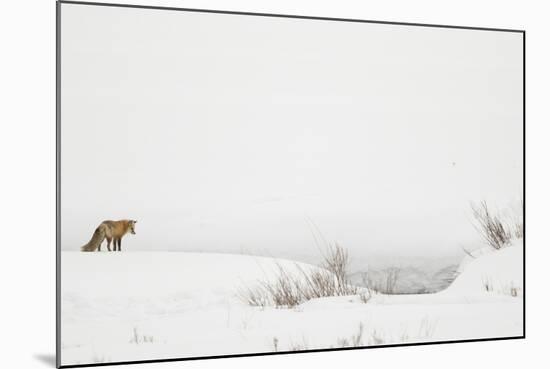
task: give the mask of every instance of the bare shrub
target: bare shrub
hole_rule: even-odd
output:
[[[506,217],[500,213],[490,211],[486,202],[482,200],[479,205],[472,204],[471,206],[475,221],[474,226],[485,242],[493,248],[498,250],[510,244],[513,238],[524,238],[523,211],[523,202],[520,202],[521,210],[521,214],[515,217]]]
[[[154,342],[154,338],[153,336],[141,335],[138,333],[137,327],[133,327],[133,333],[132,337],[129,342],[130,343],[138,344],[143,343],[152,343]]]
[[[361,322],[359,323],[357,332],[348,337],[341,337],[337,339],[336,346],[341,348],[348,347],[376,346],[391,343],[399,343],[425,341],[433,337],[437,327],[437,321],[425,317],[419,322],[417,330],[412,335],[406,330],[397,336],[393,336],[387,332],[376,330],[378,329],[365,330],[365,325]]]
[[[358,326],[358,328],[357,332],[349,337],[343,337],[337,339],[337,347],[343,348],[348,347],[358,347],[363,346],[364,325],[361,321]]]
[[[386,277],[385,289],[385,293],[389,294],[393,294],[395,291],[395,287],[400,273],[400,269],[395,267],[388,269],[388,271]]]
[[[332,245],[328,244],[324,254],[322,267],[332,273],[336,279],[336,287],[339,291],[339,295],[349,294],[347,290],[349,285],[347,274],[347,270],[350,262],[348,251],[336,243]]]
[[[302,300],[300,290],[301,289],[299,284],[295,277],[287,272],[280,264],[277,264],[278,270],[278,277],[274,283],[267,282],[263,282],[263,286],[266,293],[272,300],[273,304],[276,306],[285,306],[290,307],[298,305]]]
[[[107,362],[106,357],[102,355],[94,354],[92,357],[92,363],[103,363]]]
[[[384,337],[375,330],[374,329],[371,333],[369,343],[369,345],[381,345],[385,343],[385,341]]]
[[[523,219],[524,205],[523,200],[520,200],[519,204],[520,208],[519,211],[516,211],[516,216],[517,217],[513,218],[512,223],[513,233],[516,238],[519,239],[524,237],[524,223]]]
[[[359,292],[359,288],[353,285],[348,277],[348,268],[350,260],[347,250],[335,243],[335,244],[327,246],[323,258],[322,269],[317,269],[313,271],[306,272],[299,267],[303,278],[305,290],[303,292],[304,296],[307,300],[314,298],[333,296],[355,295]]]
[[[274,352],[278,352],[278,341],[279,341],[277,337],[273,337],[273,342]]]
[[[430,320],[428,317],[424,317],[426,318],[423,318],[420,324],[417,336],[421,339],[427,339],[432,337],[433,336],[437,326],[437,321]]]
[[[323,259],[320,269],[306,269],[296,263],[292,272],[277,262],[276,279],[260,281],[258,285],[253,288],[244,288],[238,295],[247,305],[264,307],[269,306],[284,307],[288,308],[296,306],[304,302],[315,298],[335,296],[355,295],[359,293],[359,288],[351,284],[347,271],[349,263],[349,256],[346,250],[337,244],[327,246],[322,255]]]
[[[514,231],[514,236],[519,239],[524,237],[524,228],[523,223],[518,223],[514,225],[513,233]]]
[[[486,292],[492,292],[493,290],[493,286],[491,280],[488,278],[486,277],[482,279],[482,283],[483,287],[484,288]]]
[[[247,304],[251,306],[264,307],[268,305],[270,300],[265,289],[260,286],[256,286],[252,288],[248,287],[245,287],[239,290],[237,294],[239,298]]]
[[[134,327],[133,330],[133,335],[130,341],[130,343],[133,343],[138,344],[140,340],[139,339],[139,335],[136,327]]]
[[[407,331],[404,331],[400,336],[398,342],[402,343],[407,342],[412,342],[425,341],[432,338],[435,332],[437,325],[437,321],[429,318],[426,316],[420,321],[417,332],[415,334],[411,334]]]
[[[369,289],[377,293],[388,294],[395,294],[397,282],[399,278],[400,273],[400,269],[397,267],[393,267],[386,269],[384,274],[382,278],[376,279],[369,278],[367,282]]]
[[[362,346],[362,339],[364,330],[364,326],[362,322],[360,322],[359,325],[358,330],[356,334],[352,335],[351,340],[353,347],[357,347]]]
[[[295,342],[291,341],[289,345],[288,351],[301,351],[308,350],[309,348],[309,344],[306,338],[302,336],[302,341],[300,342]]]
[[[349,347],[349,342],[347,338],[338,338],[337,341],[337,347],[343,348],[348,347]]]
[[[497,214],[492,214],[489,210],[486,202],[483,201],[477,206],[473,204],[471,205],[474,217],[477,223],[475,226],[479,233],[485,241],[488,244],[496,250],[500,249],[510,242],[512,236],[509,230],[501,220]]]

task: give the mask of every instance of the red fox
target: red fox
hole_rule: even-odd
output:
[[[118,247],[118,251],[121,251],[121,238],[128,233],[135,234],[135,228],[136,220],[121,220],[117,221],[105,220],[95,230],[91,239],[87,244],[81,247],[81,250],[89,252],[97,250],[100,251],[103,240],[107,239],[107,247],[108,251],[111,251],[110,245],[113,240],[113,251],[117,251],[117,245]]]

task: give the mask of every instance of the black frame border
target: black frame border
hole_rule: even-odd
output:
[[[468,26],[371,20],[283,14],[189,8],[169,7],[146,5],[137,5],[117,3],[106,3],[68,0],[56,0],[56,87],[56,165],[56,269],[56,368],[74,368],[134,364],[187,361],[214,359],[296,354],[324,352],[419,346],[460,343],[512,340],[526,338],[526,238],[525,234],[526,224],[526,189],[526,88],[526,30]],[[62,4],[124,8],[159,10],[234,15],[328,21],[350,22],[361,23],[404,26],[440,28],[468,30],[518,33],[522,34],[523,46],[523,123],[523,194],[522,192],[524,233],[523,244],[523,334],[518,336],[437,341],[339,348],[314,349],[295,351],[268,352],[188,357],[143,360],[67,365],[61,365],[61,290],[61,162],[61,8]]]

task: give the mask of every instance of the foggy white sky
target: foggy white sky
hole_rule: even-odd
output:
[[[470,222],[470,202],[485,199],[494,206],[507,206],[522,196],[522,35],[511,33],[242,16],[101,7],[62,4],[62,249],[75,249],[87,242],[96,226],[104,219],[137,218],[137,235],[124,238],[123,249],[243,251],[304,259],[317,254],[306,218],[312,219],[328,239],[338,241],[354,255],[430,255],[456,251],[460,245],[472,245],[478,238]]]

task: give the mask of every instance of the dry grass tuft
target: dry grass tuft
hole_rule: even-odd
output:
[[[290,271],[277,262],[276,279],[260,281],[254,288],[247,287],[239,292],[239,298],[249,305],[262,307],[271,306],[289,308],[294,307],[306,301],[316,298],[335,296],[357,295],[362,292],[361,301],[368,302],[368,296],[359,288],[351,284],[347,272],[350,260],[348,252],[336,243],[326,247],[322,255],[323,259],[321,267],[316,269],[305,269],[296,263],[294,267],[295,271]]]
[[[485,201],[481,201],[479,205],[472,204],[471,206],[475,221],[474,226],[485,242],[496,250],[498,250],[510,244],[514,238],[523,238],[524,234],[523,215],[522,214],[516,218],[509,217],[508,221],[505,221],[507,217],[498,212],[491,211]],[[521,202],[521,214],[523,211],[523,202]]]

